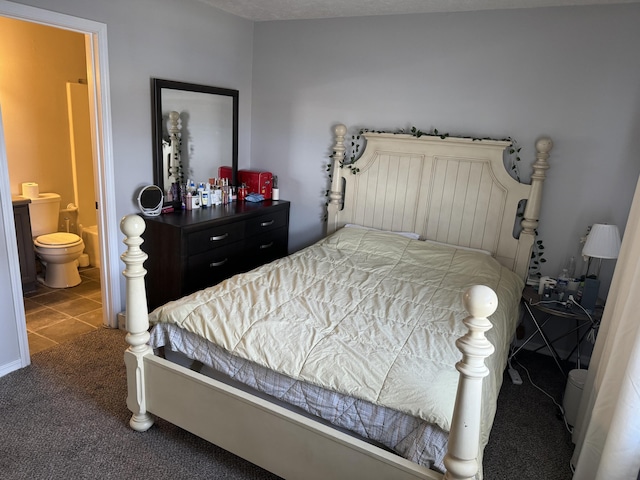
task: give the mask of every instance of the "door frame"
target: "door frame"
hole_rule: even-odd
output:
[[[90,97],[90,109],[92,140],[94,151],[94,177],[98,202],[97,220],[100,233],[101,281],[103,313],[103,325],[117,329],[118,323],[117,315],[121,307],[119,260],[118,249],[118,222],[116,217],[114,167],[112,140],[112,129],[106,24],[16,3],[0,0],[0,16],[17,19],[78,32],[85,35],[88,82]],[[16,324],[19,332],[21,357],[24,365],[29,365],[29,359],[24,309],[22,305],[16,312]],[[22,302],[22,288],[19,267],[12,275],[11,285],[14,302]],[[16,245],[14,223],[11,215],[7,215],[2,225],[8,244]],[[6,192],[10,191],[7,160],[0,155],[0,188]],[[3,201],[3,209],[10,206]]]

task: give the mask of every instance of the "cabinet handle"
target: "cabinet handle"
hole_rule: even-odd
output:
[[[274,242],[269,242],[271,243],[260,245],[259,249],[260,248],[261,249],[265,249],[269,248],[273,246]]]
[[[223,235],[214,236],[210,237],[210,241],[219,241],[224,239],[228,237],[229,234],[228,233],[224,233]]]
[[[266,227],[271,225],[275,222],[274,220],[270,220],[270,221],[263,222],[261,223],[261,227]]]
[[[214,262],[210,263],[209,267],[212,268],[221,266],[228,262],[228,258],[225,258],[225,259],[218,262]]]

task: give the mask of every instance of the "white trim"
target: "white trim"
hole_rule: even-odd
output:
[[[117,315],[121,307],[119,263],[117,229],[108,227],[117,224],[116,215],[114,169],[113,159],[107,38],[107,28],[106,24],[7,1],[0,0],[0,15],[41,24],[79,32],[86,35],[86,49],[90,92],[94,91],[90,105],[92,132],[97,135],[94,139],[95,155],[94,163],[99,206],[98,213],[98,222],[100,230],[101,272],[103,315],[103,322],[105,326],[117,328]],[[23,311],[21,319],[16,319],[18,329],[26,331]],[[21,285],[19,289],[12,288],[13,296],[21,299]],[[7,169],[6,158],[0,165],[0,169]],[[16,243],[14,237],[7,240]]]
[[[10,195],[0,195],[0,202],[3,233],[6,239],[6,249],[10,282],[10,288],[16,325],[17,338],[20,357],[17,361],[0,366],[0,377],[10,372],[29,365],[30,361],[26,323],[26,319],[22,294],[22,287],[14,217]],[[0,189],[5,192],[10,192],[10,185],[3,126],[1,104],[0,107]]]
[[[23,361],[18,360],[7,364],[1,365],[0,366],[0,377],[1,377],[21,368],[25,367],[30,364],[28,362],[26,365],[21,362]]]

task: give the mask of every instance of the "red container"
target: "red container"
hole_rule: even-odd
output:
[[[220,166],[218,170],[218,177],[221,178],[225,178],[229,180],[229,184],[231,184],[232,180],[232,167],[228,166]]]
[[[252,193],[259,193],[263,195],[265,199],[271,199],[272,195],[272,186],[273,176],[271,172],[251,170],[238,170],[238,186],[245,184],[247,188],[247,194]],[[219,168],[219,177],[231,179],[231,167],[224,166]]]

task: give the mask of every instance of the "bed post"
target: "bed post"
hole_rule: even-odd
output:
[[[333,149],[331,173],[331,185],[329,195],[329,201],[327,209],[327,235],[334,233],[337,229],[337,213],[342,207],[343,196],[342,195],[342,185],[340,171],[342,163],[344,159],[346,149],[344,142],[347,131],[346,125],[339,124],[334,127],[335,141]]]
[[[483,379],[490,372],[483,361],[494,352],[494,347],[485,337],[485,332],[491,328],[493,324],[486,318],[495,312],[498,302],[495,292],[489,287],[482,285],[475,285],[467,290],[463,295],[464,308],[471,314],[463,320],[468,329],[468,333],[456,341],[456,345],[462,353],[462,360],[456,364],[456,369],[460,372],[460,376],[448,442],[448,450],[444,460],[446,471],[445,480],[473,479],[478,471],[477,455],[480,435],[481,397]]]
[[[543,184],[546,178],[546,172],[549,168],[548,157],[553,145],[552,139],[544,137],[539,139],[536,143],[536,160],[533,166],[533,172],[531,178],[531,191],[525,209],[521,223],[522,229],[519,239],[514,271],[517,274],[526,281],[528,274],[529,266],[531,258],[531,251],[535,238],[539,219]]]
[[[130,345],[125,352],[124,357],[127,373],[127,383],[128,389],[127,406],[133,413],[130,423],[131,428],[137,431],[145,431],[153,425],[153,419],[146,410],[145,373],[143,359],[145,355],[152,354],[152,350],[148,343],[150,336],[148,332],[149,327],[146,294],[144,280],[146,271],[143,267],[143,262],[149,257],[139,248],[143,241],[141,236],[145,229],[144,219],[137,215],[128,215],[121,220],[120,227],[126,238],[122,241],[129,247],[120,257],[126,265],[123,274],[126,278],[126,342]]]

